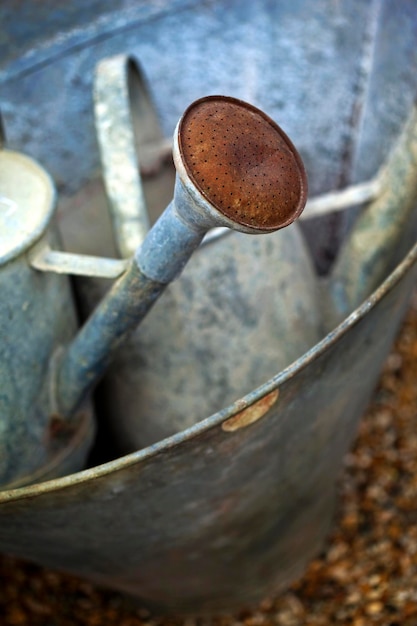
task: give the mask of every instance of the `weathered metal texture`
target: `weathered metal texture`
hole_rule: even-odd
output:
[[[248,226],[261,222],[265,231],[273,231],[280,227],[290,224],[301,214],[307,200],[307,179],[302,161],[291,141],[274,121],[250,105],[224,97],[210,96],[192,104],[183,115],[179,127],[179,149],[188,175],[203,195],[225,215],[239,215],[239,220]]]
[[[138,596],[141,603],[157,611],[201,613],[243,606],[285,585],[298,576],[320,546],[330,525],[337,477],[341,469],[343,456],[350,446],[360,416],[378,376],[379,371],[407,305],[416,275],[417,246],[366,303],[306,355],[263,387],[183,433],[105,465],[49,483],[0,494],[0,549],[54,568],[63,569]],[[242,428],[231,429],[229,419],[241,414]],[[249,407],[258,419],[244,427]]]
[[[295,360],[322,338],[321,309],[316,279],[301,235],[295,224],[282,231],[263,238],[234,233],[201,247],[178,280],[171,284],[153,309],[152,313],[132,335],[129,342],[118,352],[100,391],[106,419],[112,423],[113,436],[122,451],[132,451],[190,426],[227,405],[264,382]],[[86,299],[93,297],[93,293],[87,290]]]
[[[130,262],[126,259],[112,259],[87,255],[83,255],[66,252],[59,250],[53,250],[44,240],[34,246],[32,250],[27,256],[32,267],[44,272],[53,272],[58,274],[62,274],[114,279],[120,277],[127,269]]]
[[[97,65],[94,90],[95,118],[105,185],[116,239],[117,248],[121,257],[130,257],[144,238],[149,228],[149,220],[143,188],[140,182],[138,169],[142,164],[143,154],[138,155],[135,144],[139,144],[142,150],[146,150],[146,144],[155,145],[162,142],[163,137],[140,67],[132,60],[122,54],[111,59],[103,61]]]
[[[27,483],[50,474],[55,466],[55,475],[80,469],[83,465],[92,440],[92,426],[85,428],[89,418],[88,408],[83,408],[70,423],[62,423],[51,405],[48,383],[52,356],[61,343],[66,343],[75,331],[76,320],[67,278],[50,275],[40,275],[29,267],[26,258],[22,255],[1,267],[0,360],[0,378],[1,382],[0,405],[1,425],[0,460],[0,484],[4,486],[16,482]],[[86,434],[85,442],[75,443],[77,450],[70,451],[80,429]],[[62,456],[66,456],[65,467],[61,467]],[[74,453],[74,465],[67,458]]]
[[[410,214],[417,200],[417,166],[415,157],[416,115],[414,107],[392,154],[375,179],[379,194],[368,206],[346,242],[339,260],[326,285],[319,284],[300,236],[295,229],[271,240],[255,242],[236,236],[200,250],[196,261],[163,298],[153,315],[131,338],[129,345],[120,351],[101,391],[105,414],[122,452],[132,451],[188,427],[254,388],[288,365],[320,340],[326,329],[331,330],[372,292],[392,268],[390,251],[397,249],[402,232],[410,230]],[[255,207],[272,202],[285,212],[286,208],[273,184],[284,171],[287,181],[293,179],[296,190],[300,182],[299,175],[282,167],[284,150],[270,122],[257,118],[255,125],[251,110],[229,110],[225,101],[217,97],[202,100],[182,116],[180,147],[187,171],[203,193],[220,206],[233,210],[237,207],[250,215],[254,188],[256,200]],[[113,195],[122,197],[128,188],[114,180]],[[129,182],[134,196],[141,179],[137,176]],[[113,61],[124,70],[126,62],[119,57]],[[128,110],[127,96],[117,95]],[[135,148],[131,139],[126,160]],[[116,125],[121,129],[130,122],[125,120]],[[108,110],[107,119],[110,125],[113,111]],[[125,160],[123,154],[118,154],[119,165]],[[138,114],[137,124],[147,124]],[[299,201],[296,195],[290,201],[290,206]],[[94,288],[83,299],[91,300]],[[140,205],[138,212],[146,211],[146,205]],[[275,159],[269,158],[273,146]],[[255,126],[249,137],[247,131]]]
[[[363,210],[343,245],[329,278],[325,283],[326,291],[325,298],[330,299],[332,312],[326,322],[328,328],[332,328],[365,299],[380,283],[386,275],[400,261],[403,250],[409,248],[415,240],[417,223],[416,217],[417,195],[417,106],[413,105],[409,117],[379,177],[382,186],[380,195]]]
[[[312,3],[301,0],[275,3],[213,0],[209,2],[179,0],[175,2],[124,0],[122,8],[107,2],[86,6],[78,0],[36,3],[31,0],[20,0],[18,20],[14,0],[3,0],[0,7],[3,45],[0,56],[1,103],[5,112],[10,146],[26,150],[47,167],[64,193],[74,193],[98,172],[99,156],[96,142],[91,98],[94,69],[99,59],[127,51],[139,57],[162,121],[165,136],[171,135],[177,119],[189,102],[208,93],[226,93],[254,103],[278,121],[299,148],[307,167],[312,193],[315,194],[369,178],[374,173],[406,115],[417,87],[417,26],[415,0],[399,3],[394,0],[348,0],[340,4],[322,0]],[[305,227],[317,263],[324,269],[338,248],[340,236],[352,221],[350,215],[327,218],[318,230],[314,223]]]
[[[67,277],[39,274],[30,267],[26,255],[39,239],[57,241],[53,232],[46,234],[54,207],[54,188],[47,174],[32,159],[11,151],[0,149],[0,350],[0,432],[0,482],[1,486],[23,484],[80,469],[85,463],[87,453],[92,443],[93,432],[90,407],[83,407],[70,423],[61,423],[51,404],[49,380],[52,356],[62,343],[66,343],[75,331],[77,321]]]
[[[299,232],[294,226],[286,235],[260,240],[229,234],[225,240],[204,246],[179,280],[171,286],[142,328],[137,329],[119,352],[100,391],[107,421],[112,422],[113,438],[123,452],[132,451],[179,431],[220,409],[265,381],[301,355],[322,337],[320,309],[311,262]],[[249,105],[229,98],[215,96],[203,99],[192,105],[182,117],[174,149],[180,169],[205,198],[235,218],[240,215],[247,226],[259,220],[267,230],[292,220],[299,215],[306,198],[307,181],[301,161],[290,140],[272,120]],[[115,142],[115,153],[111,156],[113,145],[107,141],[102,145],[103,175],[107,190],[111,189],[109,200],[116,241],[123,242],[123,249],[129,251],[130,242],[125,235],[126,216],[122,207],[124,196],[143,197],[140,174],[131,168],[137,151],[140,164],[145,142],[143,138],[152,109],[143,83],[133,69],[133,61],[120,55],[99,65],[100,89],[95,89],[96,124],[99,136],[103,136],[103,125],[122,137],[125,151]],[[143,200],[129,213],[131,236],[139,241],[143,236],[143,217],[147,218],[147,207]],[[81,290],[83,304],[91,309],[99,287],[90,285]],[[159,244],[151,238],[140,251],[141,257],[148,253],[152,262]],[[122,180],[108,164],[114,160],[118,169],[133,173]],[[174,256],[166,247],[170,273],[175,269]],[[155,121],[150,130],[154,145],[158,144],[157,125]],[[134,81],[138,98],[129,97]],[[97,115],[104,98],[105,115]],[[117,87],[107,74],[118,76]],[[167,277],[159,272],[158,279],[167,282]],[[136,133],[132,127],[132,118],[136,124]],[[115,107],[124,112],[122,118]]]
[[[355,425],[374,383],[413,286],[417,253],[415,247],[395,275],[337,330],[286,371],[248,397],[169,440],[90,471],[42,485],[0,495],[0,548],[51,566],[66,569],[138,595],[145,603],[158,609],[197,612],[241,605],[295,578],[321,543],[330,521],[336,475],[353,436]],[[95,4],[53,2],[65,31],[55,37],[51,4],[20,0],[19,21],[15,20],[15,0],[2,0],[0,12],[6,27],[1,31],[7,47],[0,77],[11,145],[24,147],[48,166],[61,187],[63,202],[78,217],[78,201],[93,209],[93,232],[97,231],[97,207],[105,197],[96,180],[99,158],[95,142],[91,98],[92,71],[98,59],[129,49],[140,57],[162,116],[165,132],[169,134],[180,112],[192,100],[208,92],[227,92],[260,105],[291,134],[306,160],[313,193],[335,188],[350,178],[360,181],[374,174],[406,114],[417,84],[415,3],[391,0],[362,2],[232,2],[125,2],[126,11],[116,14],[106,2],[101,4],[102,16],[94,17]],[[317,235],[317,225],[309,228],[310,241],[322,270],[337,247],[339,226],[327,222],[323,237]],[[85,232],[88,246],[102,246],[102,239],[92,236],[86,221]],[[94,189],[99,189],[93,203],[85,201]],[[13,30],[18,31],[18,43],[14,45]],[[36,19],[45,8],[46,20]],[[66,201],[64,196],[76,192],[77,196]]]
[[[151,179],[158,181],[163,165],[172,159],[172,140],[163,137],[158,116],[142,71],[137,59],[127,54],[120,54],[99,62],[95,70],[94,93],[94,114],[101,159],[103,180],[106,191],[117,251],[121,257],[130,258],[145,236],[149,226],[152,203],[152,193],[148,201],[145,193]],[[300,219],[311,219],[371,201],[380,194],[382,188],[381,171],[365,182],[355,184],[308,199],[305,211],[300,215]],[[210,230],[205,237],[204,242],[212,241],[230,231],[224,227]],[[96,275],[85,271],[84,275]],[[142,180],[142,174],[146,179],[145,185]],[[161,180],[159,187],[165,184]]]
[[[4,374],[1,380],[6,404],[3,411],[7,433],[5,444],[10,448],[4,458],[5,466],[1,475],[2,482],[6,484],[43,466],[47,447],[44,442],[53,406],[64,423],[74,417],[94,385],[104,372],[114,351],[143,318],[164,289],[180,272],[209,229],[218,226],[227,226],[246,233],[269,232],[285,226],[301,212],[306,202],[306,180],[302,161],[288,139],[281,161],[284,167],[291,163],[290,177],[285,168],[276,193],[286,186],[291,197],[292,208],[283,215],[268,203],[264,206],[253,197],[241,207],[237,205],[216,207],[197,188],[185,170],[178,143],[185,131],[180,124],[174,138],[174,159],[179,172],[173,201],[151,229],[125,271],[74,338],[74,325],[67,325],[69,335],[63,340],[60,331],[61,315],[53,325],[48,317],[43,320],[39,308],[34,310],[35,332],[45,324],[49,332],[39,331],[38,343],[44,343],[38,374],[30,381],[31,369],[20,371],[19,366],[29,355],[30,368],[39,357],[29,341],[26,350],[18,351],[17,364],[12,368],[7,353],[23,327],[23,320],[15,315],[14,324],[8,321],[15,308],[30,308],[30,300],[35,290],[42,306],[49,305],[48,296],[57,300],[58,304],[51,303],[51,311],[67,306],[74,317],[68,285],[61,302],[60,293],[47,292],[48,276],[35,272],[24,253],[33,247],[34,234],[39,238],[48,226],[54,206],[54,188],[43,169],[27,157],[3,150],[0,154],[1,176],[0,195],[16,206],[2,210],[5,228],[1,234],[7,246],[10,237],[13,245],[1,261],[6,264],[2,279],[9,281],[7,295],[20,274],[28,276],[21,281],[25,290],[18,291],[17,299],[6,299],[2,317],[4,340],[1,344]],[[267,120],[263,113],[236,99],[210,98],[210,104],[219,99],[226,110],[250,111],[252,126],[241,144],[250,144],[259,119]],[[11,370],[15,379],[18,375],[23,389],[30,388],[28,395],[22,394],[26,402],[19,427],[13,428],[17,386],[10,377]],[[236,175],[243,188],[247,183],[248,172],[244,170]],[[294,159],[301,184],[292,184]],[[27,215],[39,216],[35,221],[27,226]],[[263,183],[267,189],[272,177],[270,173]],[[209,131],[214,122],[207,119],[206,124]],[[274,125],[274,134],[280,136],[279,128]],[[52,372],[49,365],[57,354]],[[271,155],[262,153],[264,162]],[[192,105],[199,109],[202,100]],[[216,155],[211,155],[211,161],[217,162]],[[15,229],[20,237],[15,242]],[[262,170],[262,158],[257,168]],[[189,147],[194,141],[187,138]],[[30,454],[32,445],[36,453]],[[32,423],[31,413],[36,416]]]
[[[55,190],[52,182],[47,173],[33,160],[20,153],[4,149],[0,148],[0,169],[1,175],[0,186],[0,266],[15,258],[32,246],[43,236],[50,221],[55,205]]]

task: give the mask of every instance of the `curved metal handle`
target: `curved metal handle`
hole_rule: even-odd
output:
[[[152,101],[139,65],[132,56],[118,55],[101,61],[96,68],[94,83],[94,105],[95,121],[105,184],[117,248],[122,259],[110,259],[53,250],[43,241],[30,253],[30,265],[39,271],[114,279],[125,272],[130,259],[149,231],[148,213],[142,186],[137,150],[138,145],[142,168],[152,170],[162,151],[170,150],[171,142],[167,143],[164,139]],[[0,148],[2,126],[0,118]]]
[[[139,169],[151,170],[159,159],[162,150],[167,151],[170,145],[164,139],[152,100],[139,64],[132,56],[119,55],[101,61],[96,68],[94,84],[94,102],[95,122],[100,151],[104,181],[107,193],[117,249],[123,258],[130,258],[136,249],[140,245],[149,229],[149,219]]]
[[[42,241],[30,251],[28,256],[30,264],[34,269],[45,272],[101,278],[115,279],[122,275],[126,270],[128,266],[128,260],[122,259],[115,259],[70,253],[51,249],[47,243]]]

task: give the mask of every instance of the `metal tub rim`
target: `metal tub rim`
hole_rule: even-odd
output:
[[[417,261],[417,242],[404,258],[371,295],[333,330],[308,351],[287,367],[266,382],[233,403],[181,432],[161,440],[156,443],[126,455],[107,462],[66,476],[27,486],[0,491],[0,505],[7,502],[34,498],[41,494],[55,492],[111,474],[127,468],[182,444],[210,429],[220,425],[234,415],[246,409],[280,387],[284,383],[292,378],[320,356],[338,341],[387,295]]]

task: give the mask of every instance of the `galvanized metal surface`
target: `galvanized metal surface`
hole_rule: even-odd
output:
[[[107,258],[75,254],[52,249],[44,242],[34,247],[28,258],[32,267],[41,271],[54,272],[60,274],[74,275],[114,279],[119,277],[127,270],[128,264],[128,260],[116,259],[105,259]]]
[[[414,107],[391,156],[366,188],[379,191],[379,197],[363,208],[363,214],[346,242],[340,259],[330,277],[323,285],[319,283],[296,227],[270,240],[254,242],[237,235],[199,251],[197,259],[176,284],[172,285],[151,316],[118,354],[102,387],[101,396],[107,420],[120,451],[125,453],[150,444],[192,425],[256,387],[292,362],[320,340],[326,329],[332,329],[373,291],[392,266],[389,252],[397,248],[406,223],[412,233],[410,214],[417,201],[417,166],[415,157],[416,115]],[[243,202],[242,181],[237,188],[224,173],[224,168],[207,158],[207,136],[214,155],[224,150],[224,142],[233,132],[234,116],[218,147],[207,123],[208,115],[204,113],[197,127],[184,135],[197,137],[196,144],[202,150],[191,158],[204,186],[223,203],[230,204],[232,198],[244,206],[250,199],[251,187]],[[357,195],[355,189],[316,198],[316,207],[331,207],[330,199],[336,203],[352,196],[363,197],[361,186]],[[259,132],[254,134],[248,151],[240,151],[240,158],[253,160],[258,152]],[[262,170],[251,167],[263,190],[258,199],[271,192],[270,181],[262,177]],[[218,156],[224,162],[234,161],[234,147],[231,156]],[[90,287],[84,300],[91,300],[96,289]],[[365,237],[368,244],[359,248],[354,244]],[[237,146],[240,138],[232,137],[230,145]],[[246,170],[244,161],[235,169],[240,172]],[[218,116],[220,107],[217,102],[213,108]],[[149,248],[152,255],[155,245],[151,244]],[[243,121],[238,127],[245,129]]]
[[[329,214],[348,209],[371,202],[379,196],[383,187],[383,183],[380,170],[374,177],[367,181],[347,186],[342,189],[325,193],[308,199],[305,210],[300,217],[301,221],[319,217],[323,217]]]
[[[127,258],[131,257],[149,229],[149,210],[141,175],[152,177],[158,174],[164,162],[172,156],[172,141],[163,137],[156,111],[148,90],[142,71],[136,59],[130,55],[121,54],[99,61],[95,72],[94,93],[95,122],[101,157],[103,179],[106,190],[118,255]],[[369,202],[380,195],[383,185],[383,172],[381,168],[371,180],[347,186],[340,190],[331,191],[309,199],[300,219],[312,219]],[[220,227],[212,230],[206,234],[203,244],[230,233],[228,228]],[[99,275],[85,271],[84,275]]]
[[[298,147],[306,164],[313,195],[370,178],[374,174],[406,115],[417,87],[417,38],[414,0],[400,4],[394,0],[350,0],[335,4],[328,0],[271,3],[264,0],[258,3],[214,0],[207,4],[195,1],[157,2],[123,1],[123,9],[103,2],[97,15],[95,3],[87,7],[73,2],[43,2],[41,9],[30,0],[20,0],[18,21],[13,0],[4,0],[1,5],[3,52],[0,59],[1,103],[6,118],[10,147],[24,150],[44,164],[65,194],[77,192],[86,181],[97,175],[100,160],[96,142],[91,95],[95,65],[101,58],[128,51],[139,59],[161,118],[164,135],[170,136],[180,114],[191,101],[208,93],[227,93],[258,105],[280,123]],[[353,222],[351,215],[341,218],[329,218],[318,230],[314,224],[305,227],[317,263],[323,270],[338,248],[341,236]],[[324,115],[323,93],[326,97]]]
[[[186,428],[227,405],[264,382],[312,347],[323,335],[319,297],[315,275],[299,231],[295,224],[281,232],[261,238],[234,233],[207,245],[198,250],[180,278],[172,283],[124,348],[118,352],[100,391],[106,419],[112,423],[113,439],[123,452],[134,450]],[[85,296],[93,298],[95,294],[90,290]]]
[[[395,272],[367,302],[305,356],[261,388],[185,432],[116,461],[57,481],[0,494],[0,549],[54,568],[64,569],[138,596],[142,603],[158,611],[201,613],[242,606],[284,585],[299,575],[321,544],[329,528],[335,492],[335,482],[356,427],[403,314],[416,277],[417,246]],[[250,405],[261,417],[250,425],[230,432],[223,426],[233,417],[246,411]]]
[[[199,251],[193,263],[155,306],[151,318],[131,336],[129,342],[120,350],[102,387],[107,420],[113,422],[113,437],[122,452],[132,451],[188,427],[262,383],[314,345],[322,336],[315,278],[307,251],[295,226],[291,232],[262,241],[230,234],[226,240]],[[201,100],[186,112],[179,127],[179,146],[174,145],[180,170],[185,178],[190,177],[207,199],[233,215],[242,212],[245,224],[250,224],[261,207],[263,227],[271,228],[277,215],[284,223],[298,214],[305,201],[306,178],[291,142],[273,122],[252,108],[224,97],[212,97]],[[135,118],[136,134],[145,133],[149,108],[142,112],[128,96],[129,61],[120,56],[101,63],[100,70],[115,69],[119,80],[124,77],[122,91],[116,91],[112,81],[103,81],[106,115],[96,121],[100,136],[104,125],[120,132],[127,150],[125,155],[116,142],[114,156],[118,167],[131,171],[136,149],[130,119]],[[122,181],[106,166],[103,173],[107,189],[111,188],[110,205],[117,242],[129,243],[124,233],[123,199],[130,190],[133,199],[142,193],[139,172]],[[143,202],[136,206],[137,225],[133,210],[128,219],[137,240],[144,236],[142,225],[146,206]],[[149,254],[155,279],[155,251],[160,245],[150,237],[140,250],[141,258]],[[90,285],[81,291],[84,304],[90,305],[99,287]],[[174,254],[164,253],[170,258],[169,273],[175,272]],[[100,108],[103,91],[96,91],[96,110]],[[122,119],[114,109],[117,102],[125,113]],[[167,283],[166,269],[156,278]],[[111,152],[112,144],[105,143],[105,152]],[[272,201],[274,212],[268,211]]]
[[[149,229],[149,216],[138,170],[142,156],[138,159],[138,153],[146,149],[146,144],[155,146],[158,142],[162,143],[163,136],[140,69],[135,60],[120,54],[112,59],[104,60],[97,66],[94,87],[95,117],[104,178],[118,251],[121,257],[131,257]],[[140,118],[141,124],[135,123]]]
[[[413,286],[417,253],[415,247],[395,275],[337,330],[286,371],[241,401],[175,437],[112,463],[50,483],[0,494],[0,549],[52,566],[66,569],[138,595],[147,605],[163,610],[198,612],[239,606],[294,578],[321,544],[330,522],[336,475]],[[86,209],[83,233],[77,229],[73,239],[92,254],[105,243],[96,230],[106,221],[99,209],[105,197],[97,177],[99,158],[95,142],[90,86],[97,59],[130,50],[140,58],[162,117],[165,132],[169,135],[180,112],[191,100],[206,93],[230,93],[259,105],[281,123],[302,149],[314,194],[373,176],[398,131],[413,98],[417,81],[415,3],[390,0],[331,2],[193,2],[124,2],[125,12],[115,13],[113,4],[101,3],[99,18],[94,3],[85,8],[81,3],[20,1],[19,22],[15,21],[15,1],[3,0],[0,11],[3,20],[2,95],[12,146],[25,147],[51,170],[59,185],[66,227]],[[348,216],[339,225],[332,219],[321,229],[312,224],[307,232],[318,265],[325,270],[351,220]],[[63,25],[63,32],[55,36],[57,24]]]
[[[401,250],[410,246],[415,240],[417,229],[417,220],[415,214],[417,202],[417,106],[414,105],[388,160],[380,174],[382,193],[363,210],[350,234],[345,241],[329,278],[325,283],[327,295],[331,301],[332,312],[327,321],[327,327],[331,328],[340,321],[378,286],[384,277],[401,259]]]
[[[211,227],[226,226],[248,233],[270,232],[286,225],[296,218],[305,206],[307,190],[306,178],[302,162],[288,138],[283,149],[280,129],[261,112],[236,99],[209,98],[210,106],[218,101],[224,118],[229,111],[249,115],[245,136],[236,138],[242,152],[252,146],[254,133],[258,130],[259,120],[269,125],[274,141],[279,137],[279,149],[274,145],[273,155],[278,153],[283,170],[278,180],[269,169],[262,186],[290,199],[290,204],[283,199],[280,205],[285,205],[285,213],[270,204],[246,193],[235,203],[215,205],[216,191],[222,186],[212,177],[212,196],[199,190],[190,177],[193,167],[187,156],[185,169],[180,146],[184,144],[186,131],[180,124],[174,143],[174,159],[179,173],[173,201],[150,231],[123,274],[74,338],[64,343],[60,337],[59,316],[47,338],[40,331],[37,342],[45,341],[43,352],[51,362],[56,355],[53,369],[43,361],[34,387],[35,393],[28,393],[27,415],[21,420],[21,428],[15,428],[14,416],[17,388],[11,377],[13,370],[6,353],[23,328],[9,322],[10,315],[14,316],[14,307],[28,309],[33,292],[37,289],[44,306],[50,304],[42,291],[48,283],[47,277],[34,271],[25,255],[33,245],[34,237],[26,232],[31,225],[39,239],[51,217],[54,201],[53,186],[41,168],[25,157],[2,151],[0,160],[3,164],[1,193],[16,203],[11,216],[7,215],[6,228],[2,234],[6,246],[10,237],[14,246],[6,251],[6,259],[11,267],[12,275],[4,268],[2,279],[10,281],[6,295],[12,288],[19,275],[27,275],[26,282],[21,281],[28,291],[18,293],[18,299],[6,299],[2,316],[4,339],[2,346],[3,375],[1,380],[5,402],[3,413],[3,430],[7,429],[5,463],[0,480],[6,484],[34,471],[45,464],[45,435],[48,431],[53,406],[63,421],[72,418],[106,368],[114,351],[143,318],[169,282],[177,276]],[[251,163],[251,174],[245,169],[234,174],[235,182],[245,188],[252,179],[254,170],[262,175],[264,166],[271,158],[270,150],[271,136],[256,138],[259,145],[256,163]],[[32,385],[31,372],[16,367],[13,377],[19,375],[23,390]],[[19,363],[30,355],[30,363],[37,359],[36,351],[31,355],[34,344],[30,344],[16,356]],[[187,136],[187,147],[198,151],[201,143]],[[38,327],[45,323],[38,311],[35,321],[34,335],[38,334]],[[68,290],[61,304],[73,311]],[[205,120],[208,131],[218,123],[218,114],[215,122],[211,119]],[[36,412],[36,425],[30,425],[33,404]],[[200,100],[189,108],[201,108],[208,100]],[[26,216],[33,214],[38,218],[28,226]],[[214,166],[220,161],[216,154],[209,159]],[[60,294],[50,293],[50,297],[60,298]],[[36,434],[29,434],[31,428]]]
[[[0,481],[3,486],[17,481],[30,482],[34,472],[41,474],[50,472],[55,464],[56,476],[61,474],[60,458],[71,453],[64,450],[80,428],[86,433],[84,421],[91,422],[90,409],[85,407],[73,417],[72,423],[61,423],[50,402],[49,385],[50,360],[56,349],[63,343],[67,343],[76,329],[76,318],[67,278],[54,275],[40,275],[30,268],[25,257],[21,256],[3,265],[1,270],[0,365],[1,392],[0,396],[1,414],[1,447]],[[82,453],[77,452],[73,465],[66,463],[64,471],[74,471],[83,467],[92,438],[92,427],[90,422]]]
[[[21,154],[0,148],[0,339],[0,432],[0,485],[21,484],[77,470],[84,466],[93,436],[90,406],[83,406],[71,423],[61,423],[51,404],[49,383],[51,357],[61,344],[67,342],[74,332],[77,324],[68,278],[40,275],[31,268],[25,254],[39,240],[56,242],[57,238],[52,232],[47,232],[55,204],[55,194],[52,182],[45,171],[33,160]]]
[[[51,219],[55,206],[55,191],[53,183],[47,172],[32,159],[16,152],[2,149],[0,144],[0,170],[1,174],[0,185],[0,266],[15,258],[43,236]]]

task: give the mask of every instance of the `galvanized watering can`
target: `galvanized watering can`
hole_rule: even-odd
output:
[[[266,239],[250,238],[238,233],[215,233],[178,280],[169,287],[155,307],[152,314],[136,331],[114,360],[101,392],[114,439],[119,443],[119,452],[128,453],[178,432],[226,406],[273,376],[311,348],[369,295],[386,274],[399,237],[410,217],[415,197],[415,143],[417,135],[416,113],[414,109],[389,160],[373,181],[311,200],[304,215],[311,219],[321,211],[341,209],[345,205],[372,200],[341,252],[323,294],[304,240],[297,224]],[[96,124],[100,140],[104,175],[119,253],[130,256],[146,232],[147,215],[145,193],[136,169],[143,152],[147,168],[152,145],[154,160],[158,145],[166,150],[140,67],[131,59],[120,55],[98,64],[96,84]],[[218,180],[208,169],[205,174],[207,185],[227,186],[227,180]],[[84,301],[98,290],[89,284],[83,295]],[[207,139],[203,119],[199,135]],[[229,131],[233,132],[234,118],[228,118]],[[137,151],[133,125],[137,126]]]
[[[130,452],[180,431],[222,408],[256,387],[303,354],[323,336],[316,279],[309,254],[299,229],[294,225],[284,233],[277,233],[261,240],[225,229],[210,234],[195,256],[193,266],[169,287],[149,318],[130,338],[129,345],[119,351],[101,388],[108,419],[113,422],[113,437],[120,453]],[[134,59],[121,55],[98,64],[95,89],[97,128],[100,139],[104,177],[120,256],[131,256],[145,234],[148,217],[144,188],[137,170],[138,157],[142,169],[158,158],[157,150],[167,151],[144,77]],[[230,141],[233,151],[227,159],[234,159],[233,168],[241,168],[245,157],[238,145],[242,123],[231,114],[226,120],[221,142]],[[201,174],[207,187],[225,190],[228,198],[233,197],[233,187],[221,168],[216,171],[210,166]],[[280,163],[270,161],[263,169],[255,167],[246,193],[251,192],[259,180],[257,202],[262,203],[261,190],[268,189],[271,168],[280,167]],[[97,296],[99,285],[84,282],[80,298],[85,301]],[[198,133],[203,145],[212,148],[206,119],[201,118]],[[255,135],[248,149],[256,154],[259,139]],[[136,151],[134,130],[138,136]]]
[[[413,228],[398,229],[399,239],[382,237],[395,251],[390,261],[385,254],[382,273],[389,274],[368,298],[372,283],[367,277],[356,295],[346,281],[348,265],[365,258],[370,248],[359,243],[360,255],[354,252],[368,222],[374,238],[379,211],[365,212],[362,224],[347,241],[332,274],[331,289],[323,287],[322,303],[330,301],[324,323],[331,331],[314,347],[257,389],[189,428],[132,454],[63,478],[0,493],[0,550],[63,569],[137,596],[143,604],[162,612],[205,613],[243,606],[295,579],[321,545],[331,522],[337,473],[403,314],[415,280],[417,249],[405,255],[414,237]],[[98,154],[94,146],[94,124],[90,99],[93,68],[101,58],[132,49],[148,72],[167,129],[167,116],[178,116],[182,96],[189,102],[205,93],[229,92],[246,100],[265,100],[275,119],[284,118],[305,158],[313,195],[340,185],[338,165],[343,161],[355,181],[368,180],[385,160],[411,103],[416,77],[410,42],[414,41],[413,20],[403,16],[404,6],[384,4],[376,15],[374,3],[345,2],[343,6],[308,4],[276,3],[213,4],[213,9],[197,2],[174,5],[126,3],[126,13],[115,16],[106,6],[98,24],[73,2],[70,11],[60,13],[66,35],[47,42],[45,34],[31,30],[33,40],[4,67],[2,99],[11,145],[34,156],[50,170],[60,189],[59,212],[64,239],[77,221],[73,237],[85,251],[97,253],[103,238],[91,236],[86,215],[90,209],[95,229],[104,222],[99,206],[104,195],[97,181]],[[328,234],[334,217],[326,218],[321,229],[314,221],[304,227],[318,265],[325,266],[324,238],[334,241],[351,222],[351,211],[338,221],[342,226]],[[352,86],[353,76],[365,75],[353,71],[364,28],[378,66],[385,67],[369,84]],[[387,219],[390,197],[392,210],[411,217],[414,189],[410,183],[401,199],[391,185],[383,193],[380,186],[368,210],[383,202]],[[363,125],[353,133],[358,146],[340,152],[348,129],[346,109],[360,93]],[[229,54],[216,64],[217,52],[232,41]],[[365,296],[365,301],[346,318],[345,303],[355,306]],[[303,110],[304,124],[297,137],[295,121]],[[325,110],[318,103],[325,90],[328,95]],[[165,56],[159,52],[158,41],[170,48]],[[201,59],[205,60],[203,74],[194,71]],[[30,93],[35,102],[25,103],[22,93]],[[237,58],[239,71],[226,71]],[[14,8],[6,1],[0,8],[3,13]],[[82,16],[89,29],[74,23]],[[175,72],[177,66],[189,67],[190,72]],[[389,84],[394,85],[395,97],[389,98]],[[32,124],[42,116],[46,126]],[[287,100],[279,100],[284,87]],[[255,52],[252,66],[249,51]]]
[[[47,173],[33,160],[19,153],[3,149],[3,133],[0,132],[0,262],[1,269],[0,374],[1,385],[0,408],[2,437],[0,447],[0,485],[16,484],[39,480],[82,467],[92,442],[93,428],[90,404],[76,408],[69,421],[62,420],[51,397],[53,357],[56,348],[69,342],[77,326],[76,314],[68,281],[57,274],[40,275],[30,265],[26,255],[45,235],[55,200],[54,186]],[[56,233],[50,229],[48,238],[56,243]],[[70,450],[66,450],[66,443],[70,440],[75,441]]]
[[[190,106],[179,123],[174,138],[174,158],[178,174],[173,201],[151,230],[107,296],[74,339],[66,346],[68,335],[74,327],[74,314],[68,319],[67,311],[71,312],[68,285],[64,284],[64,299],[60,298],[61,283],[55,278],[51,285],[40,272],[85,272],[83,265],[96,259],[61,255],[50,248],[47,231],[53,207],[52,185],[40,167],[20,154],[4,150],[0,153],[1,163],[0,196],[3,200],[2,249],[2,290],[5,309],[0,316],[4,328],[1,350],[2,374],[2,430],[4,434],[0,480],[4,487],[17,480],[23,480],[50,463],[50,447],[54,450],[58,445],[54,440],[54,429],[64,431],[80,418],[74,416],[94,383],[103,373],[111,354],[146,313],[169,283],[176,278],[209,229],[218,226],[229,226],[250,234],[268,233],[288,225],[302,212],[307,196],[307,182],[302,162],[290,140],[266,115],[239,100],[223,97],[207,97]],[[245,131],[233,134],[236,144],[224,143],[230,117]],[[200,128],[207,129],[212,147],[220,156],[207,156],[207,138],[201,139]],[[99,274],[106,275],[110,261],[97,260]],[[209,167],[213,170],[213,182],[206,186],[204,170]],[[227,180],[229,186],[214,184],[214,173]],[[33,333],[19,342],[23,328],[29,325]],[[43,310],[51,301],[51,316],[43,319]],[[236,150],[240,156],[238,170],[233,159]],[[60,308],[52,309],[53,300],[60,300]],[[15,380],[22,376],[23,385],[18,387]]]

